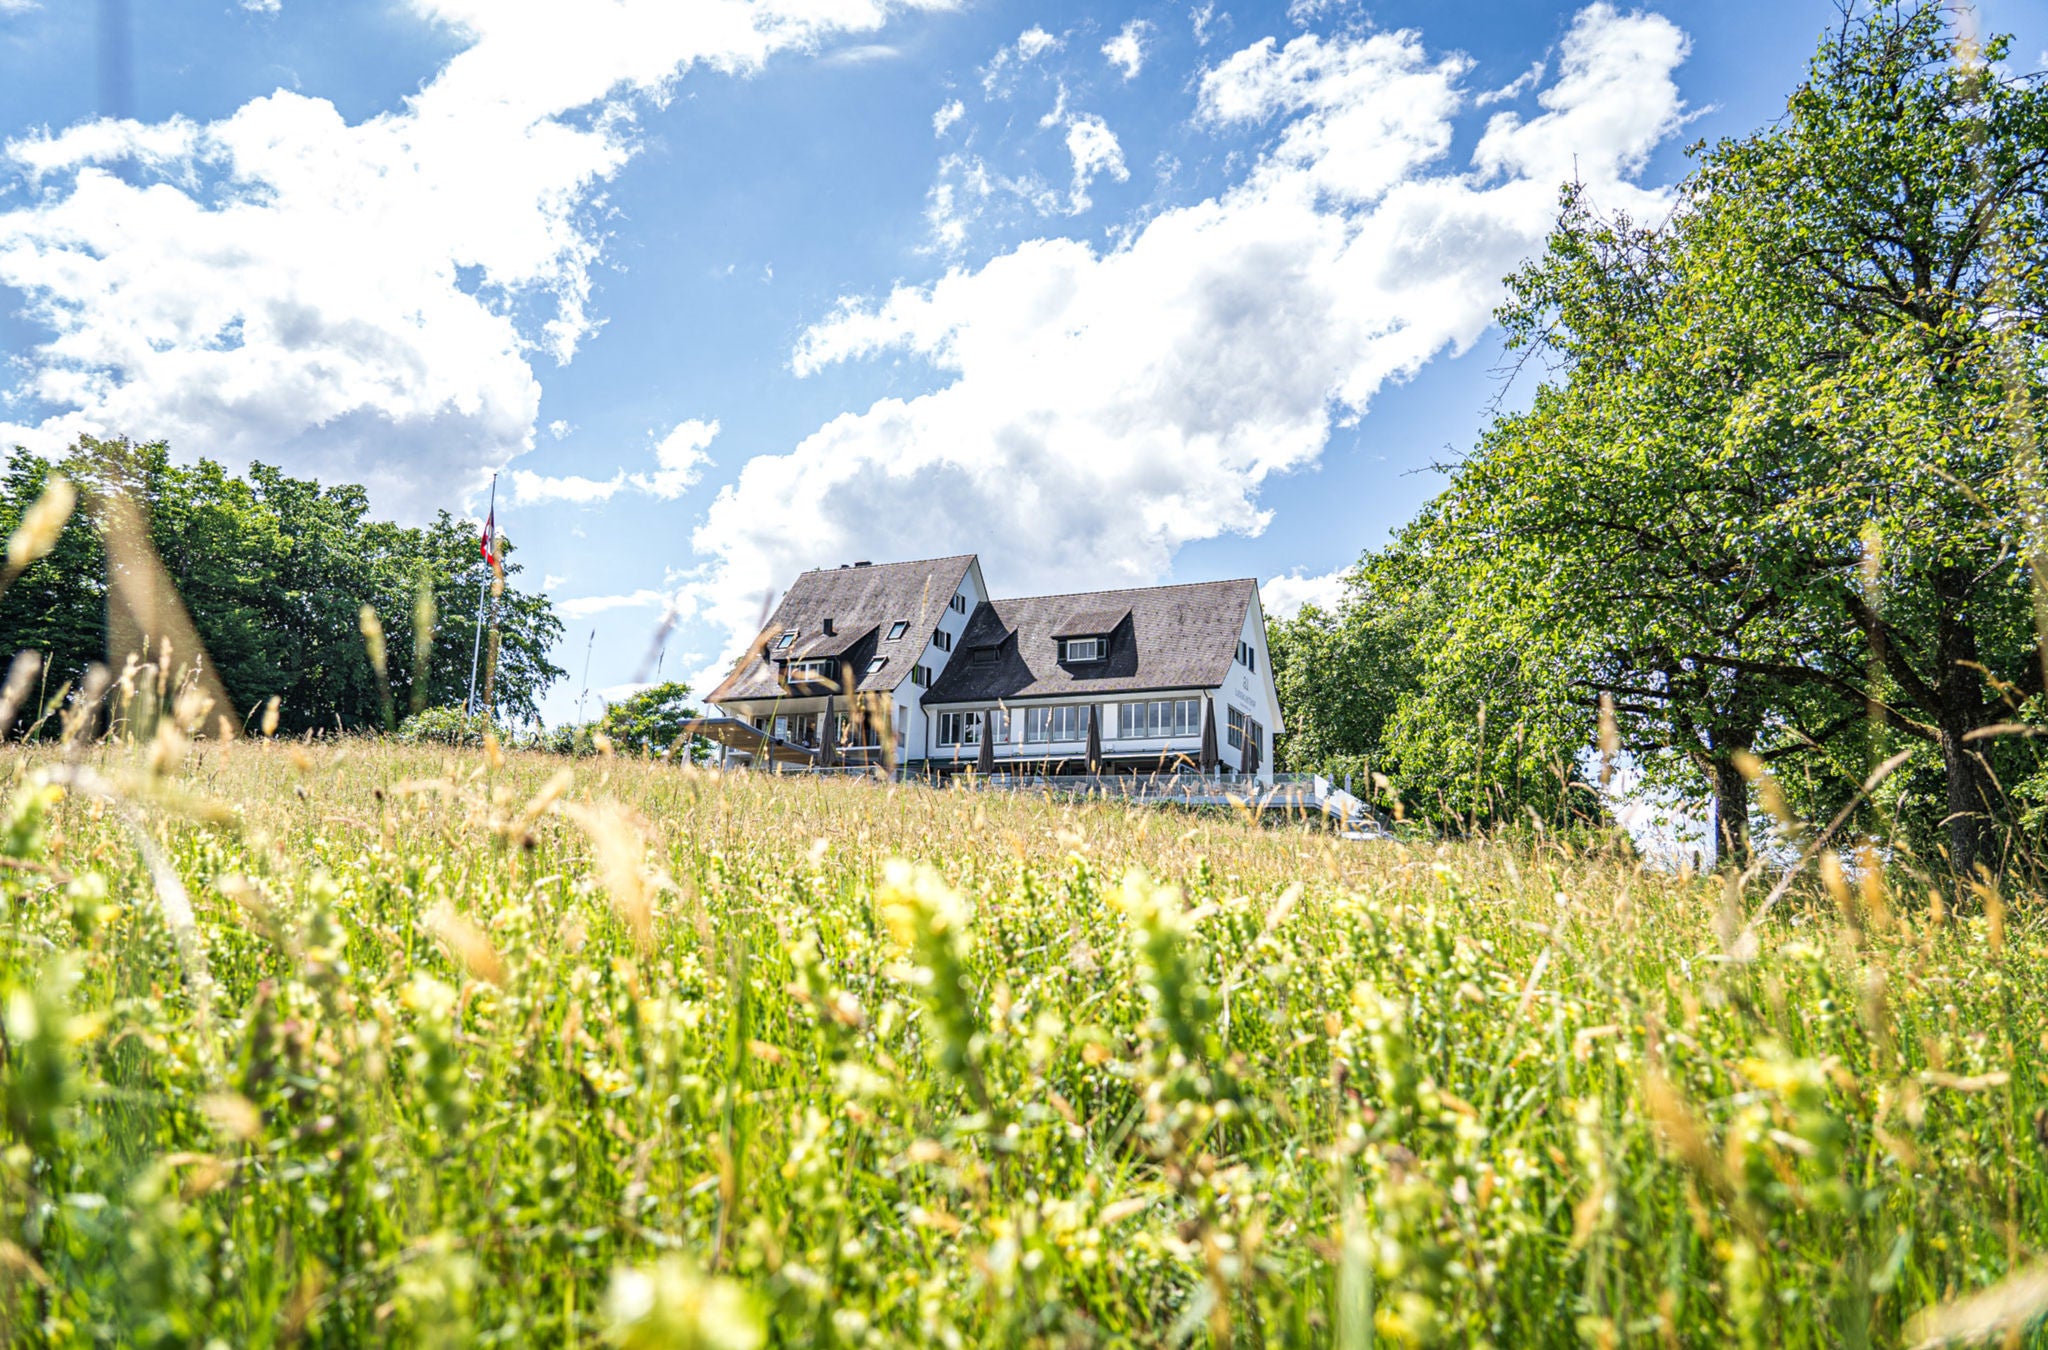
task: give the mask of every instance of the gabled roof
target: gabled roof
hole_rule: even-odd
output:
[[[991,601],[977,605],[959,642],[965,652],[951,661],[922,699],[927,704],[1217,687],[1228,677],[1248,610],[1256,595],[1256,581],[1239,579],[1193,584]],[[1062,665],[1059,638],[1103,633],[1099,624],[1113,619],[1107,660]],[[993,647],[997,653],[995,661],[977,660],[974,649]]]
[[[806,571],[792,584],[746,654],[706,700],[714,704],[745,699],[771,699],[785,695],[774,665],[775,660],[833,656],[853,664],[860,692],[894,690],[908,675],[975,558],[971,555],[884,564],[862,564]],[[790,647],[776,653],[766,650],[782,633],[793,630],[799,635]],[[902,637],[891,642],[889,632],[897,621],[908,625]],[[888,658],[882,669],[869,675],[866,669],[875,656]],[[833,620],[834,635],[822,634],[826,619]]]

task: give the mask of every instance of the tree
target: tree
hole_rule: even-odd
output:
[[[652,685],[608,706],[596,728],[611,740],[618,749],[632,753],[671,754],[685,735],[684,724],[702,714],[688,703],[690,688],[685,682],[671,681]],[[693,751],[692,758],[702,758],[701,753]]]
[[[1611,699],[1630,750],[1657,776],[1715,798],[1731,854],[1741,854],[1748,802],[1741,767],[1752,753],[1796,763],[1819,794],[1846,798],[1893,739],[1937,752],[1947,789],[1938,815],[1951,864],[1966,872],[1987,855],[1989,825],[2000,816],[1993,759],[2024,763],[2034,752],[2016,742],[1981,744],[1981,733],[2041,696],[2042,648],[2029,601],[2037,534],[2043,314],[2048,308],[2048,88],[1994,75],[2002,42],[1956,60],[1939,4],[1855,10],[1826,42],[1780,124],[1705,152],[1670,224],[1658,230],[1591,218],[1571,193],[1545,256],[1515,277],[1503,316],[1514,344],[1557,363],[1528,413],[1500,419],[1397,550],[1426,569],[1418,595],[1435,615],[1419,691],[1393,723],[1443,737],[1477,690],[1512,680],[1556,734]]]
[[[62,472],[80,488],[80,507],[51,556],[31,566],[0,599],[0,627],[11,650],[34,649],[45,654],[51,689],[106,656],[106,551],[97,528],[111,493],[123,493],[141,508],[153,549],[172,578],[228,697],[244,716],[276,696],[283,730],[384,727],[383,692],[366,650],[358,616],[370,604],[392,635],[387,675],[395,704],[403,709],[461,703],[466,694],[479,593],[488,576],[469,525],[444,513],[419,529],[372,520],[365,491],[355,485],[325,486],[258,464],[241,478],[206,460],[187,468],[172,463],[167,446],[85,438],[55,465],[17,450],[0,479],[0,525],[10,530],[53,472]],[[494,686],[499,716],[536,720],[540,695],[564,673],[547,659],[562,630],[547,597],[518,590],[519,565],[507,549],[505,591],[496,603],[497,659]],[[415,613],[425,616],[424,663],[415,664]],[[415,606],[423,586],[434,603],[423,611]]]

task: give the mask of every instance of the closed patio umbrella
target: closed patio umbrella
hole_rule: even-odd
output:
[[[1220,767],[1220,759],[1213,701],[1205,700],[1198,761],[1199,768],[1205,774],[1213,773]]]
[[[992,711],[983,713],[976,769],[979,776],[986,778],[995,772],[994,733],[996,720]]]
[[[818,761],[821,767],[834,767],[837,761],[837,721],[836,712],[829,702],[821,720],[819,751]]]
[[[1101,773],[1102,752],[1099,708],[1090,704],[1087,709],[1088,725],[1086,745],[1086,761],[1088,770],[1092,775]]]

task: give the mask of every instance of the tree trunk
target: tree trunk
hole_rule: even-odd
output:
[[[1989,776],[1974,746],[1963,739],[1983,721],[1983,703],[1977,641],[1963,610],[1968,598],[1968,581],[1952,569],[1937,579],[1935,588],[1940,604],[1937,620],[1937,719],[1947,787],[1947,835],[1951,867],[1967,877],[1981,861],[1988,865],[1993,858],[1990,835],[1991,804]]]
[[[1751,855],[1751,835],[1749,825],[1749,783],[1731,757],[1723,755],[1715,758],[1711,765],[1716,867],[1738,869],[1748,866]]]

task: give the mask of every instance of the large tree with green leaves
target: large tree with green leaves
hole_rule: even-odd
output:
[[[461,703],[466,695],[479,610],[489,577],[470,524],[443,513],[421,528],[374,520],[362,487],[326,486],[258,464],[241,478],[206,460],[187,467],[172,462],[167,446],[87,439],[54,464],[20,451],[10,457],[0,478],[0,536],[8,533],[57,472],[80,488],[80,508],[51,555],[29,567],[0,598],[0,628],[9,649],[43,652],[53,687],[106,655],[106,549],[99,529],[110,494],[122,493],[141,507],[151,546],[173,582],[228,696],[243,716],[276,696],[285,731],[319,728],[369,729],[384,725],[384,695],[361,628],[363,605],[377,613],[386,632],[387,676],[395,710]],[[519,564],[507,557],[503,594],[485,600],[484,623],[498,632],[494,694],[501,715],[518,720],[537,718],[539,696],[563,673],[547,659],[562,629],[546,596],[518,589]]]
[[[1428,724],[1427,708],[1460,709],[1511,669],[1540,705],[1613,706],[1627,746],[1656,776],[1714,797],[1733,854],[1743,845],[1746,756],[1797,758],[1820,795],[1844,798],[1894,739],[1926,747],[1946,784],[1936,823],[1952,863],[1965,871],[1987,856],[1987,825],[2001,813],[1986,731],[2040,692],[2041,651],[2028,598],[2038,489],[2044,260],[2048,252],[2048,89],[1995,74],[2002,44],[1959,53],[1939,4],[1855,10],[1826,42],[1780,124],[1706,151],[1671,220],[1657,229],[1595,218],[1571,195],[1546,255],[1514,278],[1504,316],[1513,343],[1555,364],[1529,412],[1501,419],[1399,548],[1425,570],[1436,624],[1423,677],[1395,725]]]

